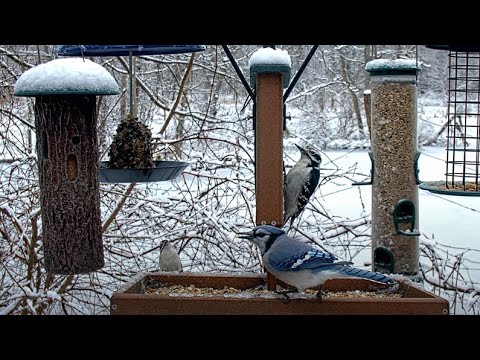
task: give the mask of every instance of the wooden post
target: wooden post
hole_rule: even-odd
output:
[[[255,129],[256,143],[255,155],[256,197],[256,221],[257,225],[266,224],[283,227],[283,101],[282,74],[266,73],[257,75],[256,94],[256,125]]]
[[[289,55],[284,51],[267,48],[263,48],[254,53],[250,61],[250,74],[252,86],[256,87],[255,126],[255,173],[256,195],[256,225],[265,224],[282,227],[284,223],[283,194],[284,189],[283,164],[283,88],[288,86],[291,68]],[[276,287],[276,280],[271,274],[267,272],[267,288],[273,291]],[[257,55],[261,60],[255,59]]]
[[[39,172],[40,200],[42,219],[42,236],[44,252],[45,269],[52,274],[70,275],[91,272],[102,268],[104,264],[101,223],[98,166],[99,155],[97,135],[96,106],[96,95],[109,95],[118,94],[118,85],[110,74],[101,66],[85,59],[56,59],[26,71],[15,84],[15,96],[32,96],[36,97],[35,108],[36,147]]]

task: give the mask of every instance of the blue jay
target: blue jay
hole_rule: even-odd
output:
[[[168,240],[162,240],[160,247],[160,256],[159,260],[160,270],[168,272],[175,271],[182,272],[183,270],[181,260],[179,256],[173,247]]]
[[[321,298],[321,288],[324,282],[329,279],[339,277],[356,277],[363,278],[390,285],[396,284],[396,281],[385,275],[378,273],[352,267],[352,262],[340,261],[333,255],[329,253],[323,252],[309,245],[293,239],[286,234],[283,230],[273,226],[267,225],[259,225],[249,232],[239,233],[240,237],[247,239],[256,245],[260,250],[265,268],[277,278],[282,281],[296,288],[296,290],[288,290],[279,293],[285,295],[289,300],[287,293],[296,292],[302,292],[306,289],[319,286],[320,288],[317,293],[317,297]]]
[[[322,160],[321,156],[317,152],[310,148],[303,148],[295,144],[301,153],[300,159],[292,168],[285,177],[284,206],[284,220],[285,224],[290,218],[290,226],[292,225],[294,220],[303,210],[316,189],[320,178],[320,164]]]

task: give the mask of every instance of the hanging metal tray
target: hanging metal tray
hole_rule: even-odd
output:
[[[108,161],[99,162],[99,181],[106,183],[121,183],[144,182],[149,182],[166,181],[174,179],[182,173],[189,164],[184,162],[166,161],[155,161],[155,167],[151,168],[143,168],[139,169],[133,168],[110,168]]]
[[[207,47],[203,45],[64,45],[57,49],[57,54],[60,56],[87,56],[91,57],[104,56],[126,56],[131,55],[140,56],[151,55],[188,53],[202,51],[204,51]]]
[[[429,191],[433,193],[444,195],[467,196],[476,196],[476,197],[480,196],[480,191],[465,191],[453,189],[449,189],[445,188],[445,181],[434,181],[430,182],[422,182],[419,186],[419,188],[425,190]]]

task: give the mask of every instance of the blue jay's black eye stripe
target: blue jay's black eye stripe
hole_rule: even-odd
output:
[[[274,242],[274,238],[270,237],[269,237],[267,241],[265,242],[265,246],[266,250],[264,251],[268,251],[273,244]]]

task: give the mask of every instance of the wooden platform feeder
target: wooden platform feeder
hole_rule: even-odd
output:
[[[256,295],[246,291],[261,287],[266,288],[266,274],[247,274],[237,275],[213,274],[205,275],[189,273],[174,274],[160,273],[145,273],[133,278],[118,291],[114,293],[111,299],[111,314],[116,315],[281,315],[420,315],[446,315],[449,311],[448,301],[424,291],[405,282],[400,282],[399,297],[332,297],[325,295],[321,301],[314,297],[304,298],[298,297],[286,302],[284,297],[275,293]],[[326,281],[322,291],[335,293],[348,291],[367,292],[373,283],[363,279],[348,279],[337,279]],[[193,287],[202,288],[224,289],[225,287],[243,291],[226,295],[209,293],[203,294],[196,293],[166,294],[147,293],[149,288],[167,287],[173,285],[180,285],[188,290]]]
[[[77,274],[95,271],[103,267],[104,261],[101,226],[98,169],[99,151],[97,145],[96,96],[119,94],[118,85],[110,74],[102,67],[86,59],[73,58],[69,59],[57,59],[28,70],[20,77],[15,85],[15,95],[35,97],[35,111],[36,147],[38,159],[45,267],[48,272],[55,274]]]
[[[381,285],[367,280],[354,278],[329,280],[325,283],[322,290],[338,292],[353,291],[355,295],[348,297],[337,297],[325,296],[320,300],[314,296],[294,297],[287,303],[284,297],[273,292],[278,286],[289,287],[269,274],[214,274],[172,273],[145,273],[133,278],[111,296],[111,314],[117,315],[285,315],[332,314],[336,315],[367,314],[448,314],[449,305],[447,301],[413,286],[408,282],[400,282],[398,296],[370,297],[355,296],[356,292],[368,291]],[[250,80],[256,91],[254,116],[255,144],[256,224],[283,226],[283,89],[288,85],[290,76],[290,59],[286,61],[285,57],[265,56],[261,55],[249,63],[250,69]],[[174,285],[184,288],[181,293],[169,292],[163,294],[152,292],[154,288],[164,289]],[[229,294],[219,294],[211,289],[223,289],[227,287],[234,291]],[[188,289],[207,288],[206,292],[189,294]],[[399,217],[406,215],[401,211],[412,211],[408,205],[401,207]],[[258,295],[253,290],[261,287],[264,295]],[[400,229],[404,230],[405,223],[401,222]],[[264,53],[271,50],[261,49]]]

